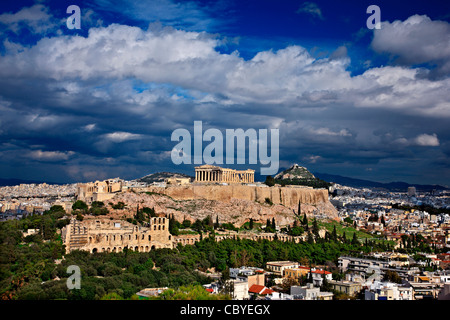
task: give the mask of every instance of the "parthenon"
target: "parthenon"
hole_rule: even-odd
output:
[[[237,170],[210,165],[203,165],[195,168],[195,182],[202,183],[254,183],[254,174],[255,170],[248,169],[246,170]]]

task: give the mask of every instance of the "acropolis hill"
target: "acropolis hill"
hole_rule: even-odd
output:
[[[279,224],[292,224],[298,211],[299,201],[301,204],[302,214],[313,215],[319,215],[325,218],[337,219],[337,211],[328,199],[328,190],[301,186],[277,186],[269,187],[264,184],[254,183],[251,170],[239,171],[206,165],[196,168],[196,179],[192,184],[188,178],[166,179],[168,183],[149,185],[123,185],[123,181],[119,179],[114,179],[79,185],[77,195],[79,200],[88,201],[101,201],[115,203],[120,201],[126,204],[130,215],[134,212],[137,205],[150,207],[154,207],[158,214],[172,214],[177,220],[192,219],[202,219],[207,216],[218,217],[223,222],[235,223],[239,225],[247,221],[251,218],[255,221],[264,222],[269,218],[275,218]],[[121,211],[116,214],[128,214]]]
[[[187,200],[202,199],[229,202],[233,199],[238,199],[263,203],[268,199],[274,204],[279,204],[297,210],[299,201],[303,204],[315,205],[319,203],[324,203],[328,202],[328,191],[324,189],[314,189],[306,187],[295,186],[289,187],[270,187],[243,185],[192,185],[176,185],[164,187],[155,187],[149,186],[147,191],[163,194],[171,197],[177,200]]]

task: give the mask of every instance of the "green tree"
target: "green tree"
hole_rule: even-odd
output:
[[[184,221],[183,219],[182,225],[184,228],[188,228],[191,227],[191,221],[186,219]]]
[[[312,228],[312,232],[315,238],[318,239],[320,237],[319,234],[319,229],[318,225],[317,220],[318,219],[314,218]]]
[[[302,225],[303,227],[304,225],[305,230],[308,231],[309,229],[308,223],[308,219],[306,215],[306,213],[305,213],[303,218]]]
[[[275,181],[273,177],[269,175],[266,178],[264,183],[268,186],[271,187],[275,185]]]
[[[344,230],[342,237],[342,241],[344,244],[347,243],[346,233]]]
[[[308,231],[307,238],[307,242],[310,244],[314,244],[314,238],[310,231]]]
[[[216,215],[216,221],[214,225],[214,229],[218,229],[220,227],[218,215]]]
[[[136,214],[135,213],[134,218],[137,222],[142,224],[145,220],[145,215],[143,211],[139,209],[139,205],[137,205]]]
[[[74,202],[72,206],[72,210],[77,211],[75,210],[79,210],[85,212],[86,212],[88,208],[87,204],[84,201],[78,200]]]
[[[358,245],[360,244],[357,237],[356,232],[355,233],[354,231],[353,236],[351,243],[353,245]]]
[[[331,237],[333,241],[337,241],[338,239],[336,228],[336,225],[334,225],[333,230],[331,236]]]

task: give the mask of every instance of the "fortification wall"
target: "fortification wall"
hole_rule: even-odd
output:
[[[233,199],[238,199],[258,202],[263,203],[267,197],[273,204],[281,204],[288,207],[297,208],[299,201],[303,204],[315,204],[328,202],[328,191],[325,189],[316,189],[304,187],[269,187],[238,185],[179,185],[181,186],[157,187],[149,187],[148,191],[167,195],[177,200],[203,199],[229,202]]]

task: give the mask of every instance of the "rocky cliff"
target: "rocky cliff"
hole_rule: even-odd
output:
[[[157,214],[173,215],[180,222],[187,218],[193,222],[197,219],[201,220],[208,216],[215,220],[217,216],[220,223],[232,223],[236,226],[240,226],[252,218],[256,222],[263,223],[274,218],[278,226],[292,225],[296,218],[298,202],[289,200],[297,205],[291,207],[280,204],[270,204],[265,202],[265,198],[260,202],[248,199],[242,199],[245,194],[250,195],[252,192],[236,195],[241,198],[232,197],[223,189],[218,186],[204,186],[200,189],[194,188],[197,193],[193,197],[193,193],[189,196],[188,192],[194,192],[191,188],[171,187],[165,190],[166,194],[158,193],[149,194],[145,193],[124,192],[116,194],[107,205],[112,217],[120,218],[124,216],[132,218],[138,205],[140,209],[144,207],[154,208]],[[337,219],[337,211],[329,201],[318,201],[314,204],[310,203],[302,203],[301,209],[303,214],[310,216],[314,214],[321,214],[331,219]],[[127,204],[124,209],[113,210],[111,205],[120,202]],[[269,195],[274,194],[280,195],[278,188],[266,188]],[[281,194],[285,194],[284,199],[290,199],[285,195],[291,193],[282,189]],[[217,191],[221,192],[221,196],[213,193]],[[161,192],[163,188],[152,191]],[[310,199],[315,198],[308,192]],[[235,191],[241,188],[230,188]],[[316,195],[316,199],[320,199],[321,196]],[[261,193],[261,197],[267,193]]]
[[[185,218],[194,221],[209,216],[214,219],[218,217],[221,223],[228,222],[240,226],[251,218],[256,222],[265,223],[267,219],[275,218],[277,225],[284,225],[291,224],[295,221],[298,208],[298,203],[300,199],[302,213],[308,215],[319,214],[331,219],[337,219],[337,211],[328,200],[327,189],[315,189],[304,187],[270,187],[234,185],[190,185],[188,186],[152,187],[147,189],[151,194],[143,193],[125,192],[118,194],[112,199],[111,203],[123,202],[127,205],[125,210],[109,210],[119,217],[125,215],[131,217],[136,211],[136,207],[150,207],[155,209],[156,213],[173,215],[181,223]]]
[[[316,189],[298,186],[282,187],[249,186],[243,185],[189,185],[187,186],[153,187],[148,187],[148,191],[167,195],[177,200],[185,200],[202,199],[229,202],[233,199],[238,199],[258,202],[262,203],[266,202],[266,198],[270,200],[273,204],[280,204],[290,208],[297,209],[299,201],[303,204],[310,204],[315,205],[319,203],[324,203],[328,202],[328,191],[325,189]]]

